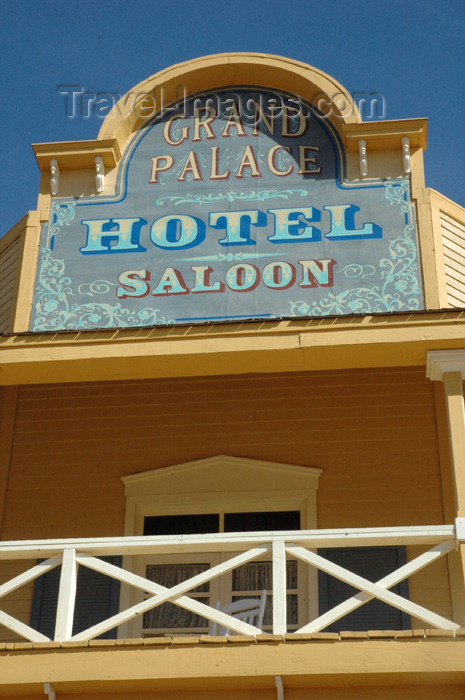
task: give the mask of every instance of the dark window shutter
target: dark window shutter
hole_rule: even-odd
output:
[[[79,565],[78,572],[73,634],[78,633],[117,613],[119,606],[119,595],[120,585],[118,581],[86,567]],[[56,612],[61,565],[35,580],[34,584],[30,626],[53,640],[55,630]],[[102,560],[117,566],[121,566],[122,557],[102,557]],[[117,627],[98,637],[109,639],[116,638]]]
[[[404,564],[406,560],[405,547],[380,547],[370,548],[362,547],[360,548],[339,548],[319,550],[321,556],[373,582],[377,581]],[[342,630],[353,631],[380,630],[398,630],[410,628],[410,616],[391,606],[375,598],[334,623],[323,631],[338,632]],[[359,592],[358,590],[339,580],[334,577],[319,571],[319,601],[320,615]],[[404,580],[399,584],[389,589],[408,599],[408,581]]]

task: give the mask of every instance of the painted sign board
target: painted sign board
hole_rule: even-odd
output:
[[[43,226],[30,327],[32,331],[126,327],[336,315],[383,313],[423,308],[415,219],[407,178],[350,183],[344,177],[344,152],[332,125],[311,107],[285,94],[243,87],[193,96],[161,114],[137,133],[121,158],[116,195],[53,199],[49,222]]]

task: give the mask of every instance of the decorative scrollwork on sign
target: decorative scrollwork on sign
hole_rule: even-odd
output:
[[[349,278],[355,278],[360,277],[362,280],[364,277],[371,276],[376,274],[376,268],[372,265],[361,265],[356,263],[352,263],[343,267],[342,269],[336,271],[336,274],[343,274]]]
[[[75,202],[66,202],[64,203],[53,203],[50,210],[49,226],[48,241],[53,242],[53,238],[59,234],[63,226],[69,226],[74,219],[75,215]],[[50,246],[53,250],[53,245]]]
[[[49,331],[66,329],[120,328],[156,325],[169,325],[173,322],[159,316],[159,309],[145,308],[136,312],[123,307],[120,303],[114,305],[91,302],[87,302],[82,304],[72,303],[73,292],[71,279],[65,275],[65,266],[63,260],[51,258],[51,252],[48,248],[44,248],[41,255],[39,276],[35,306],[35,315],[33,331]],[[97,280],[89,284],[89,291],[80,293],[94,294],[105,293],[104,286],[112,284],[104,280]]]
[[[299,195],[303,197],[308,196],[308,191],[303,189],[289,190],[265,190],[258,192],[254,191],[248,192],[232,192],[215,194],[210,192],[208,195],[196,194],[187,194],[183,196],[163,197],[156,200],[156,206],[162,206],[165,201],[175,206],[186,203],[207,204],[215,201],[226,200],[230,202],[237,200],[253,201],[254,200],[263,201],[268,199],[277,198],[287,199],[291,195]]]
[[[287,151],[283,149],[279,149],[277,154],[275,163],[277,170],[283,173],[287,171],[292,165],[292,159],[290,155]]]
[[[416,239],[416,234],[411,206],[408,200],[409,192],[408,180],[399,182],[385,184],[385,194],[388,201],[399,206],[399,213],[406,216],[408,223],[404,227],[401,235],[389,242],[388,248],[389,256],[381,259],[378,264],[378,269],[371,265],[350,264],[338,271],[348,277],[361,279],[376,274],[382,283],[371,287],[359,287],[347,290],[337,294],[330,292],[325,298],[315,301],[301,300],[290,302],[290,316],[308,316],[306,317],[352,314],[367,314],[420,309],[422,301],[422,294],[419,282],[419,274]]]
[[[391,204],[396,204],[400,206],[400,212],[405,214],[410,212],[410,205],[407,199],[409,192],[409,185],[408,180],[404,180],[395,183],[391,182],[385,183],[385,192],[386,198]]]
[[[96,280],[92,282],[82,283],[78,288],[78,293],[91,296],[107,293],[112,286],[116,286],[115,283],[110,282],[106,280]]]

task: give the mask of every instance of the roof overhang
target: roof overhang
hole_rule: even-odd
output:
[[[170,377],[325,370],[371,367],[425,366],[427,350],[463,349],[465,342],[465,310],[440,310],[404,314],[398,313],[368,316],[336,317],[194,326],[158,327],[134,329],[4,335],[0,337],[1,362],[0,369],[0,385],[139,379]]]

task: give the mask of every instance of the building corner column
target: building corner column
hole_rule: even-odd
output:
[[[465,404],[463,388],[463,383],[465,379],[465,349],[463,350],[429,351],[427,355],[427,363],[426,374],[430,380],[443,383],[445,405],[447,417],[449,452],[452,481],[454,490],[455,508],[455,517],[465,518]],[[457,623],[465,627],[465,544],[460,544],[457,552],[449,556],[449,569],[452,604],[454,619]]]

